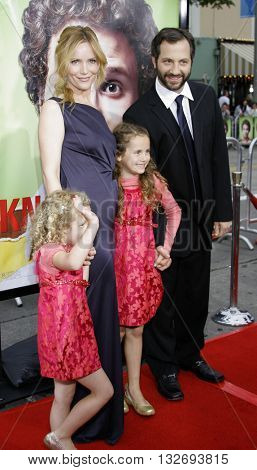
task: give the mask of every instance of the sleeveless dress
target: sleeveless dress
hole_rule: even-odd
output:
[[[122,219],[116,218],[115,223],[115,268],[118,298],[119,321],[121,326],[134,327],[144,325],[154,316],[161,302],[163,295],[163,286],[160,272],[154,267],[155,257],[155,244],[152,219],[153,215],[152,208],[146,204],[143,198],[138,175],[127,178],[120,178],[124,193]],[[170,252],[181,217],[181,212],[179,207],[164,183],[154,176],[155,187],[166,215],[167,219],[164,247]]]
[[[39,278],[40,290],[38,305],[38,350],[41,372],[42,376],[64,381],[77,379],[91,374],[101,367],[92,321],[85,292],[88,282],[83,280],[83,272],[82,268],[76,271],[63,271],[56,268],[52,262],[54,254],[60,251],[69,251],[69,247],[55,244],[46,244],[37,251],[34,257]]]
[[[66,103],[64,107],[60,104],[64,119],[65,133],[62,149],[60,169],[60,176],[62,188],[86,192],[90,199],[92,210],[98,215],[100,223],[99,230],[94,243],[96,250],[96,255],[90,267],[89,281],[90,285],[87,291],[88,303],[92,318],[101,364],[113,385],[114,389],[114,396],[94,417],[74,434],[74,440],[78,442],[89,442],[96,439],[105,439],[108,443],[113,444],[118,440],[123,431],[123,395],[122,368],[115,275],[113,258],[114,250],[114,222],[117,206],[117,183],[113,178],[113,172],[115,161],[116,142],[102,114],[96,109],[90,106],[76,103],[71,105]],[[74,404],[86,395],[86,389],[77,383]],[[60,103],[60,98],[51,98]]]

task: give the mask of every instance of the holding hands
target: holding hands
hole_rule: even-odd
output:
[[[162,246],[158,246],[156,249],[156,253],[154,266],[161,271],[163,271],[168,268],[169,268],[172,262],[171,258],[170,257],[170,252]]]

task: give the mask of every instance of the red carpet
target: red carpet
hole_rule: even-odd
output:
[[[181,372],[180,380],[185,396],[185,400],[177,403],[171,402],[160,396],[156,389],[152,376],[147,366],[142,367],[142,387],[146,396],[156,409],[156,415],[149,418],[139,417],[132,409],[125,417],[125,431],[118,444],[112,447],[107,445],[102,441],[95,442],[91,444],[77,445],[81,449],[181,449],[222,449],[257,449],[257,376],[256,372],[257,356],[256,350],[257,338],[257,325],[252,325],[231,334],[223,336],[208,342],[204,351],[204,356],[211,364],[225,373],[227,381],[219,387],[199,380],[189,372]],[[48,423],[51,400],[50,398],[0,413],[0,449],[45,449],[41,439],[49,430]]]

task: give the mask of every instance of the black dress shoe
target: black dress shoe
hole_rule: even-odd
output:
[[[160,376],[157,380],[158,386],[158,390],[163,396],[169,400],[178,401],[176,400],[181,400],[185,397],[180,387],[179,383],[177,379],[177,375],[176,373],[172,373],[168,375],[164,374]]]
[[[203,380],[215,383],[224,381],[224,375],[221,373],[212,368],[202,359],[196,361],[189,367],[185,367],[181,366],[181,368],[188,370],[189,370],[194,373],[197,377]]]

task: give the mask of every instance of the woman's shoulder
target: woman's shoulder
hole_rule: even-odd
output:
[[[41,107],[40,110],[40,125],[45,126],[49,129],[54,129],[58,128],[63,129],[64,125],[64,121],[63,114],[61,107],[59,103],[53,99],[48,99],[50,100],[45,101]]]
[[[50,98],[44,102],[40,109],[40,113],[49,111],[54,112],[52,111],[59,113],[61,109],[60,103],[62,102],[61,98],[56,97],[52,97]]]

